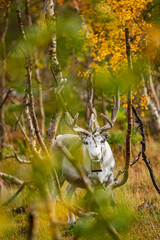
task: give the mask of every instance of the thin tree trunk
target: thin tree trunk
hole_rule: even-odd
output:
[[[156,92],[153,82],[152,77],[150,63],[149,66],[149,81],[151,92],[153,96],[155,103],[158,113],[160,113],[160,103],[157,95]]]
[[[142,81],[144,85],[144,93],[147,98],[147,104],[151,117],[152,122],[154,129],[154,131],[159,137],[160,133],[160,115],[156,106],[149,96],[148,97],[147,87],[146,89],[144,78],[142,74]]]
[[[130,164],[131,154],[131,144],[132,126],[132,91],[130,85],[128,90],[127,105],[127,111],[128,125],[127,129],[126,144],[126,155],[125,168],[125,172],[124,176],[126,179],[125,178],[126,182],[128,177],[128,172]],[[126,47],[126,51],[128,63],[128,68],[131,72],[133,70],[132,59],[131,55],[130,42],[129,29],[127,28],[125,29]]]
[[[38,99],[39,104],[40,116],[40,127],[42,136],[44,136],[45,132],[45,116],[43,104],[43,100],[42,87],[42,83],[39,70],[38,65],[37,54],[35,50],[34,54],[34,58],[35,72],[35,77],[38,84],[38,90],[39,94]]]
[[[8,31],[8,27],[10,11],[10,6],[7,10],[7,14],[6,15],[4,29],[2,33],[1,41],[2,53],[2,77],[0,79],[0,103],[2,103],[5,92],[6,80],[6,43],[5,43],[7,31]],[[5,125],[4,108],[4,106],[2,106],[0,110],[0,145],[1,151],[0,156],[2,159],[2,154],[3,154],[2,150],[4,145],[6,136]]]
[[[49,53],[50,59],[51,69],[55,83],[54,81],[54,86],[55,84],[57,88],[61,85],[63,85],[63,81],[64,81],[61,69],[57,56],[57,48],[56,29],[56,21],[54,9],[55,4],[53,0],[45,0],[44,6],[45,12],[45,16],[49,33],[50,35]],[[54,141],[56,134],[59,122],[61,118],[62,112],[57,101],[56,95],[56,88],[54,93],[55,97],[55,101],[56,101],[55,105],[57,105],[57,106],[49,124],[49,127],[47,131],[47,142],[49,145]]]
[[[125,161],[124,174],[121,180],[117,181],[116,181],[111,185],[111,189],[114,189],[121,186],[125,184],[128,178],[128,173],[130,164],[131,154],[131,143],[132,125],[132,94],[131,87],[130,85],[128,89],[127,104],[127,115],[128,123],[126,139],[126,157]],[[127,28],[125,29],[126,47],[126,51],[128,63],[128,69],[130,72],[133,71],[132,61],[131,54],[130,44],[129,29]]]
[[[34,51],[34,58],[35,74],[35,78],[37,82],[38,86],[38,98],[40,114],[40,127],[42,136],[44,136],[45,132],[45,115],[43,105],[43,101],[42,88],[42,84],[40,76],[40,74],[38,66],[37,53],[35,49]],[[30,0],[26,0],[26,13],[28,26],[31,27],[32,25],[32,18],[30,12]]]

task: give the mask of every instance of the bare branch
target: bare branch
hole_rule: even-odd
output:
[[[18,178],[8,174],[1,172],[0,173],[0,177],[1,177],[5,180],[7,180],[14,184],[20,185],[23,184],[23,181],[19,179]]]
[[[27,120],[28,127],[29,131],[29,138],[30,146],[31,146],[35,148],[35,142],[34,131],[31,117],[29,112],[28,99],[29,85],[28,81],[27,81],[26,86],[24,100],[24,107]],[[19,9],[16,10],[17,14],[17,17],[19,25],[19,28],[21,33],[24,40],[26,40],[26,36],[24,30],[21,14],[21,10]],[[25,54],[26,65],[27,75],[27,79],[30,77],[31,77],[31,73],[30,66],[28,66],[30,63],[30,56],[29,56]]]
[[[20,31],[22,35],[24,40],[26,40],[26,36],[24,30],[22,19],[21,15],[21,11],[18,7],[17,11],[16,9],[18,21]]]
[[[22,191],[27,184],[28,186],[28,182],[26,182],[22,183],[22,185],[20,187],[14,194],[11,198],[2,204],[2,206],[6,206],[7,205],[15,199]]]
[[[19,163],[26,164],[30,164],[32,162],[27,160],[22,160],[15,152],[15,158]]]
[[[17,118],[16,114],[14,114],[14,116],[17,122],[15,123],[18,124],[23,135],[27,143],[29,144],[29,139],[25,130],[20,121],[21,120]]]
[[[3,159],[15,158],[19,163],[25,164],[29,164],[32,162],[27,160],[23,160],[15,153],[14,154],[10,154],[5,156],[3,156]]]
[[[16,121],[14,129],[16,131],[18,123],[20,120],[24,110],[24,106],[20,113],[18,118],[14,112],[14,116],[16,120]]]
[[[55,139],[58,127],[58,125],[60,121],[62,115],[62,111],[58,112],[60,111],[56,112],[55,112],[52,117],[50,121],[49,126],[46,133],[47,133],[46,140],[47,138],[47,144],[50,145],[52,144]]]
[[[34,51],[34,57],[35,73],[35,77],[38,84],[39,97],[38,98],[39,103],[40,117],[40,125],[42,136],[44,136],[45,132],[45,116],[43,104],[42,86],[41,77],[40,79],[40,74],[38,66],[37,53],[38,52]]]
[[[4,154],[3,159],[15,158],[15,155],[13,154],[7,154],[9,155],[5,155]]]
[[[13,91],[13,88],[12,88],[8,89],[8,90],[3,100],[0,104],[0,110],[4,104],[12,91]]]
[[[160,195],[160,188],[157,183],[155,177],[150,163],[145,153],[146,147],[146,145],[145,140],[146,142],[145,132],[142,120],[141,120],[136,111],[134,107],[132,106],[133,113],[134,113],[137,119],[137,121],[135,122],[139,123],[139,128],[141,132],[142,140],[141,142],[142,146],[142,157],[145,163],[146,164],[149,171],[152,182],[155,188]]]
[[[33,129],[32,124],[33,123],[34,128],[37,139],[45,153],[47,153],[47,155],[49,155],[46,147],[42,138],[38,124],[38,123],[35,112],[34,105],[34,99],[32,91],[32,67],[31,60],[29,55],[27,55],[26,60],[26,67],[27,77],[26,92],[24,100],[25,106],[25,112],[27,116],[28,122],[28,126],[29,128],[31,145],[35,147]],[[21,17],[21,13],[20,9],[17,9],[17,15],[20,29],[21,33],[23,36],[24,40],[26,40],[26,36],[24,30],[22,21]],[[28,94],[29,96],[29,101],[30,99],[29,106],[29,113],[28,110]],[[31,116],[31,120],[30,118]],[[32,122],[31,121],[32,119]]]

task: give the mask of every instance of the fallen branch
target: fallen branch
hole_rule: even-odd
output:
[[[0,177],[2,177],[2,179],[7,180],[9,180],[11,183],[19,185],[23,184],[24,182],[16,177],[13,176],[2,172],[0,172]]]
[[[155,188],[160,195],[160,189],[156,181],[151,165],[145,153],[146,147],[146,140],[144,126],[142,121],[138,115],[135,108],[132,106],[133,113],[135,114],[137,121],[136,119],[136,123],[139,123],[139,126],[142,138],[141,144],[142,146],[142,158],[147,166],[147,167],[149,171],[152,182]]]

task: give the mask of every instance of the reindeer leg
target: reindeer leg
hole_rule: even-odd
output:
[[[49,184],[49,188],[50,186],[51,193],[53,200],[53,215],[55,218],[56,215],[55,210],[57,198],[58,194],[56,186],[54,181],[51,176],[51,182]],[[59,180],[60,186],[61,188],[65,180],[62,176],[63,175],[60,175],[58,176]]]
[[[110,203],[112,207],[116,207],[117,204],[114,198],[114,196],[113,191],[110,196]]]
[[[66,190],[65,190],[67,201],[71,203],[71,200],[74,193],[76,189],[76,187],[70,184],[68,184]],[[75,223],[76,220],[74,214],[72,213],[68,210],[68,223]]]

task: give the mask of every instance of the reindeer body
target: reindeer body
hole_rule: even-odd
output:
[[[61,182],[66,179],[68,182],[76,187],[85,188],[84,182],[83,181],[75,166],[73,164],[64,154],[58,146],[59,142],[65,145],[74,158],[76,162],[85,172],[86,176],[90,179],[91,183],[95,184],[95,185],[99,183],[107,185],[113,182],[113,174],[115,163],[113,155],[111,149],[107,141],[100,142],[102,141],[101,136],[94,137],[94,141],[91,136],[85,137],[85,142],[82,142],[81,138],[77,135],[71,134],[66,134],[64,135],[59,135],[56,139],[52,145],[51,150],[52,153],[55,154],[56,163],[56,167],[58,170],[58,174]],[[91,166],[93,162],[100,162],[102,172],[92,172]]]
[[[106,140],[103,136],[94,134],[90,134],[89,136],[81,137],[77,135],[71,134],[67,134],[63,135],[58,135],[51,147],[51,152],[53,155],[53,159],[55,163],[55,167],[56,167],[59,179],[61,186],[66,179],[69,184],[66,189],[66,196],[68,199],[70,201],[77,187],[80,188],[86,188],[84,181],[78,171],[75,165],[79,166],[85,173],[93,187],[100,184],[106,186],[110,184],[114,181],[113,174],[115,163],[113,155],[110,147]],[[68,159],[59,147],[59,143],[65,146],[74,158],[74,163]],[[99,162],[101,167],[101,172],[92,172],[92,162]],[[72,224],[75,220],[74,214],[68,213],[68,222]],[[54,187],[53,192],[54,198],[56,189]]]
[[[54,142],[51,147],[51,151],[53,155],[53,160],[59,179],[61,186],[66,179],[69,184],[66,190],[66,194],[69,201],[71,201],[72,196],[77,187],[82,188],[86,188],[87,185],[84,179],[84,174],[90,182],[93,187],[97,185],[103,185],[104,188],[108,186],[114,182],[113,172],[115,167],[115,163],[113,155],[110,147],[107,141],[109,135],[106,131],[112,127],[116,120],[120,103],[119,98],[119,93],[117,93],[115,102],[113,110],[112,108],[111,121],[109,118],[102,114],[101,115],[108,123],[102,127],[96,126],[95,125],[96,129],[93,128],[96,122],[96,114],[92,110],[89,125],[89,129],[87,130],[83,129],[77,125],[78,113],[75,115],[74,120],[69,112],[64,112],[67,118],[68,124],[78,135],[71,134],[59,135]],[[100,163],[101,171],[95,172],[92,171],[92,163]],[[74,222],[75,219],[73,214],[69,215],[68,222]],[[68,156],[64,150],[63,146],[68,150]],[[55,195],[56,190],[54,184],[53,194]],[[82,172],[84,173],[82,176]]]

